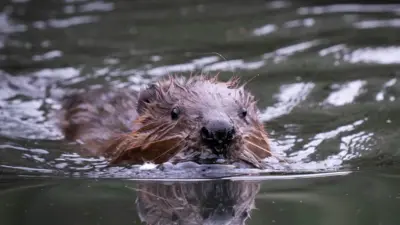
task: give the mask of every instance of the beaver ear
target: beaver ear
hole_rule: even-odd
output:
[[[137,107],[137,112],[140,114],[142,114],[147,104],[155,100],[156,96],[156,91],[157,85],[153,84],[152,83],[149,87],[139,92],[138,102]]]

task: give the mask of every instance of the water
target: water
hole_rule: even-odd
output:
[[[141,220],[163,224],[242,224],[285,224],[398,224],[400,219],[396,214],[400,199],[398,171],[399,151],[399,118],[400,35],[400,5],[378,1],[353,2],[347,1],[202,1],[172,1],[4,0],[0,5],[0,224],[139,224]],[[167,74],[189,74],[194,71],[219,74],[225,79],[235,75],[250,81],[248,87],[259,99],[259,105],[273,144],[273,149],[287,159],[289,166],[274,162],[266,172],[218,168],[160,171],[143,168],[108,167],[103,158],[80,156],[74,150],[78,147],[65,141],[55,125],[54,113],[59,107],[58,99],[69,91],[109,85],[137,89]]]

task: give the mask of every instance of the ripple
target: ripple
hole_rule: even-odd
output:
[[[41,109],[43,102],[42,100],[32,100],[23,102],[17,101],[9,102],[2,107],[0,111],[0,121],[2,125],[0,128],[0,134],[5,136],[14,137],[21,137],[29,139],[59,139],[61,135],[53,121],[48,121],[44,113]]]
[[[33,23],[33,26],[38,29],[44,29],[48,27],[55,28],[65,28],[73,26],[91,23],[98,21],[98,18],[94,16],[75,16],[70,18],[62,19],[51,19],[47,21],[37,21]]]
[[[40,61],[47,60],[55,58],[60,57],[62,56],[62,52],[57,50],[52,50],[54,51],[50,51],[41,55],[35,55],[31,58],[35,61]]]
[[[341,138],[341,142],[339,148],[341,152],[334,156],[343,160],[349,160],[358,157],[362,155],[363,151],[367,151],[371,149],[367,147],[371,141],[374,134],[371,132],[362,131],[357,133],[346,136]]]
[[[268,1],[267,6],[273,9],[277,9],[286,8],[290,6],[292,4],[288,1],[282,0],[274,0],[269,2]]]
[[[354,64],[357,63],[365,63],[388,64],[400,64],[400,47],[398,46],[373,47],[369,47],[352,50],[347,45],[343,44],[339,44],[320,50],[318,54],[321,56],[326,56],[330,54],[333,54],[336,60],[342,60],[345,62]]]
[[[362,13],[360,12],[368,13],[391,12],[400,12],[400,5],[398,4],[369,4],[371,5],[365,4],[336,4],[334,5],[321,6],[307,7],[302,7],[297,10],[297,13],[301,15],[308,15],[312,14],[316,15],[330,13],[351,13],[355,12]]]
[[[362,156],[362,153],[371,151],[371,148],[376,144],[373,139],[374,133],[361,131],[357,133],[345,136],[340,139],[339,152],[336,154],[329,155],[326,159],[318,161],[300,162],[294,163],[293,167],[311,171],[315,170],[325,170],[326,168],[330,168],[330,170],[338,169],[342,168],[344,163],[349,161],[352,159],[358,158]],[[341,130],[337,130],[332,133],[325,133],[325,139],[333,138],[343,132],[352,130],[351,127],[344,126]],[[303,152],[303,156],[297,157],[299,158],[316,153],[318,151],[315,147],[308,146],[309,153]],[[320,140],[315,140],[312,144],[317,146],[323,142]]]
[[[69,3],[76,3],[89,1],[87,0],[64,0],[64,2]]]
[[[7,99],[14,97],[18,95],[23,95],[33,97],[43,97],[43,87],[33,86],[31,78],[12,76],[1,71],[0,72],[0,86],[2,91],[0,91],[0,102],[4,102],[4,104]]]
[[[386,64],[400,64],[400,47],[398,46],[373,47],[369,47],[352,50],[350,47],[344,44],[339,44],[320,50],[319,53],[320,56],[326,56],[332,54],[336,60],[342,60],[345,62],[354,64],[359,63],[365,63]]]
[[[285,21],[284,27],[289,28],[302,27],[300,26],[306,27],[310,27],[314,25],[315,24],[315,20],[312,18],[304,18],[306,19],[301,19],[293,20],[286,22]]]
[[[302,101],[306,99],[306,98],[311,92],[315,85],[312,83],[294,83],[296,84],[283,85],[280,89],[280,93],[276,95],[278,102],[272,106],[263,111],[261,115],[261,120],[268,121],[289,113]]]
[[[400,62],[400,47],[398,46],[392,46],[390,47],[385,47],[373,48],[369,47],[355,50],[348,55],[345,55],[343,59],[351,63],[358,63],[362,62],[367,63],[392,64],[399,64]]]
[[[269,34],[277,30],[277,29],[276,25],[270,24],[266,24],[268,25],[265,25],[259,28],[254,29],[253,34],[257,36],[260,36],[264,35]]]
[[[375,96],[376,101],[380,101],[384,100],[386,92],[386,89],[390,87],[391,87],[396,84],[397,80],[398,79],[394,78],[390,80],[385,83],[383,87],[383,91],[382,89],[378,94],[377,92],[376,98]],[[394,97],[392,96],[390,96],[390,100],[393,101],[394,99]]]
[[[69,79],[76,77],[80,74],[80,70],[76,68],[71,67],[67,67],[65,68],[45,69],[39,70],[32,74],[35,76],[41,78],[48,78],[56,80],[60,80]]]
[[[12,0],[13,3],[25,3],[31,1],[29,0]]]
[[[158,67],[147,70],[146,73],[153,76],[160,76],[173,73],[182,72],[195,71],[193,70],[199,69],[205,66],[206,65],[216,61],[218,61],[219,58],[215,56],[206,56],[208,57],[204,57],[197,59],[195,59],[190,62],[186,63],[171,65]],[[135,73],[144,73],[144,71],[140,72],[138,71]]]
[[[192,72],[196,70],[201,70],[202,72],[217,71],[234,71],[239,69],[244,70],[254,70],[260,68],[265,65],[265,61],[261,61],[245,62],[243,59],[229,60],[218,62],[219,58],[215,56],[208,56],[201,58],[192,60],[191,62],[173,65],[161,66],[147,70],[132,70],[137,77],[141,75],[146,74],[157,77],[162,76],[168,74],[183,72]]]
[[[237,59],[239,60],[231,60],[215,63],[211,65],[205,66],[202,71],[234,71],[238,69],[247,70],[253,70],[258,69],[265,65],[265,62],[263,61],[246,62],[241,59]]]
[[[336,45],[320,50],[319,53],[320,56],[324,56],[334,53],[340,52],[346,50],[347,50],[347,48],[345,44],[340,44]]]
[[[15,146],[6,144],[2,144],[1,146],[0,144],[0,149],[10,149],[20,151],[28,152],[32,154],[39,155],[43,155],[48,154],[50,153],[46,150],[40,149],[30,149],[18,146]]]
[[[326,104],[330,104],[336,106],[340,106],[351,103],[355,100],[357,96],[359,96],[362,92],[362,88],[366,85],[366,81],[358,80],[354,81],[352,81],[339,86],[337,91],[331,93],[328,97],[324,102]]]
[[[20,170],[26,172],[39,172],[45,174],[50,174],[54,172],[53,170],[47,169],[33,168],[29,167],[13,166],[4,165],[0,165],[0,167],[10,169],[16,170]]]
[[[354,23],[354,26],[359,29],[370,29],[382,27],[392,27],[396,28],[400,27],[400,19],[391,19],[389,20],[370,20],[360,21],[356,23]]]
[[[274,153],[276,151],[282,158],[287,157],[283,154],[288,151],[293,147],[295,146],[296,142],[302,141],[295,136],[293,135],[284,135],[277,138],[270,137],[271,143],[271,149],[274,149]]]
[[[110,2],[111,3],[107,3],[103,1],[96,1],[92,2],[86,3],[80,6],[79,9],[80,12],[91,12],[98,11],[103,12],[112,11],[114,8],[114,3]]]
[[[358,120],[350,124],[341,126],[333,130],[316,134],[311,140],[311,141],[304,145],[304,149],[290,154],[290,160],[293,160],[295,162],[304,162],[304,159],[306,159],[311,155],[317,152],[317,149],[320,144],[326,140],[335,138],[341,133],[354,131],[356,128],[365,123],[366,119]],[[322,168],[328,168],[341,167],[343,160],[343,156],[339,154],[339,155],[335,154],[328,157],[328,159],[319,162],[315,161],[302,165],[306,167],[312,166],[314,167],[318,165]],[[347,150],[343,146],[342,150]],[[327,166],[327,164],[328,163],[331,165]],[[345,142],[348,139],[344,139]],[[346,152],[349,153],[349,151]]]
[[[27,27],[26,25],[17,23],[10,19],[9,16],[9,12],[5,11],[4,12],[0,12],[0,25],[1,29],[0,34],[4,33],[8,33],[21,32],[26,31]]]
[[[216,56],[206,56],[208,57],[203,57],[198,59],[194,59],[193,62],[196,65],[202,67],[204,66],[218,61],[220,58]]]
[[[193,71],[197,68],[196,67],[193,63],[188,63],[184,64],[180,64],[164,66],[153,68],[147,71],[148,74],[154,76],[160,76],[172,73],[181,72]]]
[[[320,41],[318,40],[315,40],[311,41],[303,42],[288,46],[275,50],[275,53],[281,56],[286,56],[294,54],[294,53],[303,51],[308,49],[320,43]]]
[[[78,75],[79,71],[72,68],[59,68],[57,69],[46,69],[37,71],[26,76],[13,76],[3,73],[0,74],[1,79],[0,84],[2,91],[0,91],[0,120],[2,124],[0,128],[0,134],[5,136],[14,137],[23,137],[29,139],[59,139],[61,135],[59,130],[55,125],[55,121],[52,120],[51,114],[47,113],[47,110],[55,110],[58,103],[51,98],[46,96],[47,92],[49,86],[61,80],[73,78]],[[57,89],[51,89],[51,94],[57,94]]]
[[[319,40],[313,40],[311,41],[303,42],[280,48],[279,48],[272,53],[267,53],[262,56],[264,59],[273,58],[273,59],[275,63],[279,63],[286,60],[288,57],[293,55],[296,53],[302,52],[315,46],[321,43],[320,42]]]

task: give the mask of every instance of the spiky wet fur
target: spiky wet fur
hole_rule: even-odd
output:
[[[261,160],[271,155],[268,138],[262,123],[258,118],[258,110],[253,95],[244,89],[244,86],[239,84],[239,79],[233,78],[226,82],[219,81],[216,75],[212,77],[201,75],[188,78],[171,76],[161,80],[138,93],[131,90],[123,90],[103,92],[100,90],[69,96],[63,104],[62,128],[67,139],[74,140],[80,140],[90,152],[107,156],[113,164],[122,162],[135,163],[151,162],[156,163],[190,161],[200,162],[208,158],[217,158],[210,149],[203,144],[200,135],[200,130],[206,121],[217,118],[230,121],[234,126],[237,134],[225,158],[227,163],[236,162],[244,162],[258,168],[263,167]],[[179,107],[181,114],[176,121],[171,118],[171,110],[175,107]],[[246,110],[247,114],[245,118],[240,117],[241,110]]]

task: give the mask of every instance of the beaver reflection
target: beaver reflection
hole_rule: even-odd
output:
[[[156,182],[141,182],[138,186],[138,194],[137,207],[141,220],[147,224],[153,225],[174,224],[197,225],[204,224],[206,225],[215,224],[236,225],[245,224],[246,219],[250,217],[250,212],[254,205],[255,197],[259,190],[259,183],[254,181],[237,181],[215,180],[213,181],[183,183],[185,182],[177,182],[172,184]]]

